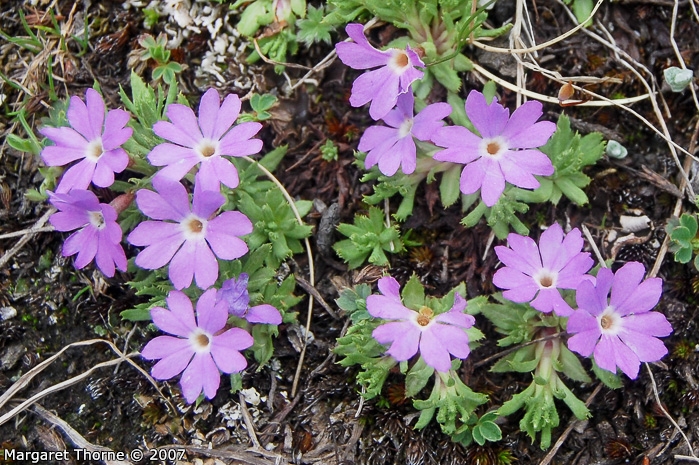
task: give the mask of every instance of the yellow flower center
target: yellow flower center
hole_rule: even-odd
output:
[[[419,311],[419,314],[417,318],[417,323],[421,326],[427,326],[431,321],[434,315],[433,310],[426,306],[422,306]]]
[[[603,329],[609,329],[614,321],[610,315],[603,315],[601,319],[600,324]]]
[[[215,154],[216,148],[212,145],[206,144],[200,148],[200,152],[202,156],[207,157],[207,158]]]
[[[195,233],[199,233],[203,230],[203,226],[202,222],[196,219],[191,219],[188,225],[191,232]]]
[[[488,143],[486,149],[488,153],[488,154],[493,155],[497,154],[500,150],[500,145],[496,142],[493,141]]]
[[[204,348],[208,346],[210,341],[208,336],[206,334],[200,333],[195,336],[194,339],[195,344],[202,348]]]
[[[396,64],[400,67],[406,67],[409,63],[409,59],[406,53],[402,51],[396,56]]]

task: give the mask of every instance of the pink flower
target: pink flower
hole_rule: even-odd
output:
[[[650,311],[658,302],[662,293],[662,280],[658,278],[651,278],[644,281],[645,267],[639,262],[628,262],[615,273],[606,268],[599,269],[596,280],[596,285],[589,281],[583,281],[577,289],[576,299],[579,308],[570,317],[567,324],[567,331],[573,335],[568,341],[568,347],[583,356],[588,357],[594,353],[594,360],[600,368],[616,373],[617,367],[633,380],[638,376],[640,362],[652,362],[660,360],[667,352],[667,347],[657,338],[672,334],[672,327],[662,313]]]
[[[124,251],[121,245],[122,229],[116,221],[117,213],[111,205],[101,203],[93,192],[81,189],[73,189],[68,193],[55,193],[49,192],[49,202],[59,210],[48,219],[57,231],[69,231],[80,229],[65,240],[62,251],[63,256],[70,256],[76,254],[75,267],[79,269],[84,267],[96,258],[96,264],[105,276],[112,277],[115,273],[115,266],[122,271],[127,271],[127,262]]]
[[[148,154],[148,160],[155,166],[166,166],[155,175],[177,181],[184,177],[193,167],[199,165],[199,169],[196,175],[196,182],[202,189],[219,191],[221,182],[230,188],[238,187],[239,179],[237,169],[225,156],[241,157],[257,153],[261,150],[263,144],[261,140],[252,138],[262,127],[260,123],[250,122],[239,124],[230,129],[240,113],[241,103],[237,95],[233,94],[228,95],[221,104],[218,92],[211,87],[202,97],[199,107],[199,115],[198,119],[189,107],[179,104],[170,104],[166,111],[168,118],[173,122],[159,121],[152,126],[155,134],[171,142],[158,145]]]
[[[189,286],[194,278],[198,287],[205,289],[214,284],[218,277],[218,263],[215,256],[225,260],[237,259],[249,251],[246,243],[238,237],[251,233],[254,226],[244,214],[234,211],[226,211],[215,217],[215,213],[225,202],[225,197],[218,191],[202,191],[196,187],[190,208],[189,194],[181,183],[157,177],[152,180],[157,193],[146,189],[139,190],[136,195],[136,201],[139,208],[144,214],[158,221],[143,221],[128,235],[128,241],[135,246],[147,246],[136,257],[135,264],[146,269],[158,269],[169,263],[169,277],[176,289],[182,289]]]
[[[559,289],[576,289],[581,282],[591,277],[586,275],[594,263],[588,252],[582,252],[583,240],[580,232],[576,227],[565,236],[559,224],[555,223],[541,234],[538,246],[531,238],[512,233],[508,235],[508,247],[500,246],[495,247],[496,254],[505,267],[498,270],[493,277],[493,284],[503,289],[508,289],[502,294],[506,298],[517,303],[528,302],[536,309],[545,313],[553,311],[560,316],[568,316],[574,311],[561,297]]]
[[[463,312],[467,302],[456,292],[453,307],[448,311],[435,316],[433,309],[424,306],[418,311],[411,310],[402,304],[397,281],[392,276],[379,279],[378,286],[382,295],[372,295],[367,298],[367,310],[373,317],[394,321],[378,326],[371,335],[381,344],[392,343],[387,352],[399,362],[409,360],[419,351],[426,364],[441,372],[448,372],[451,368],[450,354],[461,359],[467,358],[470,352],[468,336],[465,331],[475,323],[474,317]]]
[[[105,106],[101,95],[90,87],[86,92],[86,103],[76,96],[71,97],[66,116],[71,127],[43,127],[38,131],[56,144],[45,147],[41,153],[44,163],[49,166],[63,166],[76,160],[83,159],[66,170],[56,190],[57,193],[65,193],[73,189],[87,189],[91,182],[100,187],[110,187],[114,181],[114,173],[120,173],[127,167],[129,160],[128,154],[120,147],[132,136],[133,129],[125,127],[130,118],[129,113],[119,109],[110,110],[105,117]]]
[[[408,46],[403,50],[392,48],[383,52],[370,45],[364,34],[364,28],[362,24],[352,23],[346,26],[346,32],[355,42],[343,42],[336,44],[336,50],[339,58],[346,65],[355,69],[362,69],[379,68],[362,74],[354,81],[350,98],[350,104],[354,107],[359,107],[371,101],[369,113],[374,120],[378,120],[384,117],[396,104],[399,95],[409,92],[411,84],[416,80],[422,78],[424,73],[415,69],[416,65],[424,68],[424,64],[417,54]]]
[[[183,373],[180,382],[183,394],[188,403],[193,403],[203,391],[204,395],[210,399],[214,397],[220,384],[220,371],[228,374],[240,372],[246,368],[248,362],[240,352],[250,347],[254,342],[252,336],[241,328],[232,328],[222,333],[228,318],[228,312],[224,302],[216,303],[216,289],[209,289],[200,296],[196,308],[196,323],[192,302],[182,291],[171,291],[166,300],[169,310],[157,306],[151,310],[152,321],[159,329],[174,336],[158,336],[146,344],[141,354],[147,360],[161,359],[152,367],[151,375],[158,380],[166,380]]]
[[[474,134],[462,126],[450,126],[439,129],[431,139],[435,144],[447,148],[438,152],[434,156],[435,160],[465,164],[460,181],[460,191],[465,194],[472,194],[480,189],[483,201],[488,208],[496,204],[504,189],[506,181],[521,188],[534,189],[540,186],[534,175],[550,175],[554,173],[554,168],[549,158],[540,151],[531,148],[544,145],[556,129],[555,123],[546,121],[536,122],[542,116],[542,104],[536,101],[528,101],[520,107],[509,117],[509,110],[494,102],[487,104],[483,94],[474,90],[470,92],[466,100],[465,109],[470,120],[481,136]]]
[[[413,137],[423,141],[428,141],[437,130],[443,126],[443,119],[451,113],[452,109],[448,103],[437,103],[429,105],[413,117],[414,96],[411,91],[398,96],[397,107],[390,111],[382,120],[389,126],[372,126],[366,129],[359,143],[358,150],[368,152],[365,163],[367,169],[378,163],[380,171],[387,176],[391,176],[395,174],[400,166],[404,174],[410,174],[414,172],[416,167],[416,147]]]

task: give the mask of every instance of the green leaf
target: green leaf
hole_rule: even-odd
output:
[[[272,23],[274,19],[274,13],[271,9],[271,2],[267,2],[262,0],[256,0],[246,6],[240,17],[239,21],[236,28],[241,35],[249,37],[254,36],[260,26]]]
[[[448,207],[454,204],[458,200],[460,193],[460,178],[462,169],[459,164],[451,169],[447,170],[443,173],[440,185],[440,193],[441,201],[444,207]]]
[[[585,383],[588,383],[592,381],[591,379],[583,367],[578,357],[569,350],[565,345],[561,345],[559,359],[562,367],[560,371],[564,373],[569,378],[573,380]]]
[[[319,42],[324,42],[331,45],[331,38],[330,33],[334,28],[334,26],[323,21],[324,17],[324,10],[322,6],[317,8],[309,4],[306,18],[297,21],[297,39],[308,47]]]
[[[608,387],[612,389],[617,389],[622,388],[623,384],[620,377],[616,374],[604,369],[600,368],[593,359],[592,369],[598,379]]]
[[[418,311],[421,307],[425,305],[425,292],[424,288],[416,274],[413,273],[403,289],[401,295],[403,303],[407,308]]]
[[[413,366],[406,375],[405,384],[405,397],[413,397],[419,393],[427,384],[432,377],[433,376],[435,369],[425,363],[423,358],[419,357],[418,361]]]

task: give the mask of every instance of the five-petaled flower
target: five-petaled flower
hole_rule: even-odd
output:
[[[423,141],[428,141],[437,130],[443,126],[443,119],[451,113],[452,109],[450,105],[443,102],[431,104],[414,116],[414,97],[412,92],[405,92],[398,97],[397,106],[381,119],[389,126],[372,126],[366,129],[358,145],[358,150],[368,152],[364,163],[367,169],[378,163],[379,169],[384,175],[393,176],[400,167],[405,174],[410,174],[414,172],[416,167],[416,147],[413,137]]]
[[[241,273],[238,279],[232,278],[225,281],[217,294],[217,301],[224,301],[227,305],[228,312],[233,315],[244,319],[250,323],[260,323],[265,324],[278,325],[282,323],[282,316],[278,309],[268,304],[263,304],[251,307],[249,305],[250,298],[247,286],[249,278],[248,273]]]
[[[157,192],[144,189],[137,191],[136,201],[139,208],[146,216],[158,221],[143,221],[128,235],[128,241],[135,246],[147,246],[136,257],[135,264],[146,269],[157,269],[169,263],[169,277],[176,289],[182,289],[189,286],[194,278],[198,287],[205,289],[214,284],[218,277],[218,263],[214,254],[223,260],[232,260],[243,256],[248,250],[246,243],[238,237],[251,233],[254,229],[251,221],[242,213],[235,211],[226,211],[214,217],[215,213],[225,202],[225,198],[219,191],[200,190],[196,184],[191,207],[187,191],[181,183],[164,178],[154,177],[153,185]]]
[[[436,145],[447,148],[434,154],[434,160],[465,164],[460,181],[460,191],[465,194],[472,194],[480,189],[482,199],[486,206],[491,207],[497,202],[504,190],[506,181],[516,186],[527,189],[537,189],[540,184],[534,175],[550,175],[554,173],[554,168],[549,158],[542,152],[532,148],[544,145],[555,131],[555,123],[546,121],[536,122],[542,116],[542,104],[536,101],[530,101],[523,104],[509,118],[509,110],[495,102],[487,103],[484,95],[474,90],[469,93],[465,105],[466,113],[480,136],[474,134],[462,126],[451,126],[440,128],[431,139]]]
[[[346,25],[346,32],[354,42],[343,42],[336,44],[336,50],[339,58],[346,65],[355,69],[364,69],[379,68],[362,74],[354,81],[350,98],[350,104],[355,107],[360,107],[371,101],[369,112],[371,117],[375,120],[381,119],[392,109],[396,106],[398,96],[411,91],[411,84],[416,80],[422,78],[424,72],[414,69],[416,65],[424,68],[424,64],[415,51],[408,46],[404,50],[393,48],[383,51],[374,48],[368,41],[364,34],[364,25],[356,23]]]
[[[508,247],[502,246],[494,247],[499,260],[506,266],[498,270],[493,277],[493,284],[503,289],[507,289],[502,296],[514,302],[530,302],[531,306],[545,313],[553,311],[559,316],[568,316],[574,311],[561,296],[558,289],[576,289],[582,281],[592,279],[586,274],[594,263],[588,252],[582,252],[583,240],[580,232],[576,227],[565,236],[560,225],[555,223],[541,234],[538,246],[531,238],[512,233],[508,235]]]
[[[650,278],[644,281],[645,268],[641,263],[631,262],[626,264],[615,273],[606,268],[600,269],[596,279],[596,285],[589,281],[583,281],[577,289],[576,298],[579,309],[574,312],[567,321],[567,332],[574,334],[568,341],[568,348],[586,357],[594,354],[594,359],[599,367],[615,373],[618,368],[633,380],[638,376],[640,362],[652,362],[660,360],[667,352],[665,345],[657,338],[669,335],[673,328],[662,313],[649,311],[659,302],[662,291],[662,280],[658,278]]]
[[[240,112],[241,104],[239,97],[234,94],[227,95],[221,104],[217,90],[211,88],[201,97],[198,120],[190,107],[179,104],[170,104],[167,108],[166,113],[171,122],[159,121],[152,126],[155,134],[169,141],[154,147],[147,159],[155,166],[166,166],[155,175],[178,181],[184,177],[194,166],[199,165],[195,181],[205,189],[218,191],[221,183],[233,189],[239,185],[239,176],[236,168],[225,156],[241,157],[254,154],[260,151],[263,145],[261,140],[252,138],[262,127],[260,123],[254,122],[241,123],[231,129]]]
[[[367,298],[367,310],[373,317],[391,320],[397,320],[378,326],[371,335],[381,344],[392,343],[387,353],[399,361],[409,360],[419,351],[426,364],[441,372],[448,372],[451,368],[450,354],[461,359],[467,358],[470,352],[468,336],[465,331],[475,323],[474,317],[463,312],[467,303],[458,293],[454,293],[454,305],[449,311],[436,315],[432,309],[424,306],[417,311],[411,310],[402,304],[398,283],[392,276],[379,279],[378,286],[382,295],[372,295]]]
[[[76,160],[83,159],[67,169],[56,189],[56,193],[65,193],[73,189],[87,189],[91,182],[100,187],[110,187],[114,181],[114,173],[121,173],[129,164],[129,156],[121,147],[132,135],[133,129],[125,126],[131,118],[126,111],[119,109],[110,110],[105,116],[105,104],[100,94],[90,87],[86,92],[86,103],[76,96],[71,97],[66,116],[71,127],[43,127],[38,131],[56,144],[45,147],[40,155],[47,166],[64,166]]]
[[[216,289],[209,289],[201,295],[196,306],[196,322],[192,302],[183,292],[172,290],[166,300],[169,310],[158,306],[151,310],[152,322],[161,330],[175,336],[159,336],[148,342],[140,354],[148,360],[161,359],[153,367],[151,373],[155,379],[166,380],[182,373],[180,382],[183,394],[188,403],[193,403],[203,391],[204,395],[210,399],[214,397],[220,384],[220,371],[228,374],[242,371],[247,367],[247,361],[240,352],[252,346],[253,338],[241,328],[231,328],[222,333],[228,318],[228,311],[224,302],[216,303]]]
[[[81,269],[95,259],[97,265],[105,276],[112,277],[115,273],[115,267],[122,271],[126,271],[127,263],[124,251],[120,243],[122,238],[122,230],[116,221],[117,213],[111,205],[101,203],[93,192],[81,189],[73,189],[67,193],[55,193],[49,192],[49,202],[59,210],[48,219],[57,231],[69,231],[80,229],[65,240],[62,251],[63,256],[77,255],[75,262],[76,268]]]

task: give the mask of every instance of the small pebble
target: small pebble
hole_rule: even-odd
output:
[[[17,316],[17,310],[13,307],[10,306],[6,307],[0,307],[0,322],[8,320],[16,316]]]

